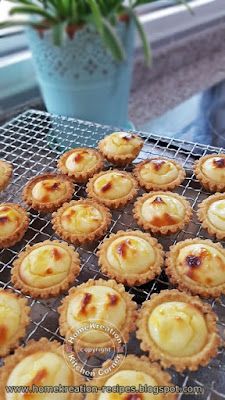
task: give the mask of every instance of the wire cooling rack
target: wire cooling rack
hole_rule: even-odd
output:
[[[0,194],[0,201],[18,203],[22,204],[21,193],[24,186],[30,178],[40,173],[56,171],[56,161],[63,152],[73,147],[87,146],[95,147],[98,141],[107,134],[113,132],[114,128],[51,115],[38,111],[30,110],[20,115],[0,128],[0,158],[12,162],[14,169],[13,179],[7,190]],[[151,156],[158,155],[174,159],[181,163],[186,170],[187,176],[176,192],[187,197],[193,208],[194,216],[187,229],[163,239],[158,237],[165,250],[178,241],[196,237],[208,238],[207,233],[201,227],[196,217],[196,210],[199,203],[210,194],[201,188],[193,173],[193,162],[203,155],[223,151],[221,149],[189,142],[156,136],[152,134],[137,132],[143,136],[145,144],[139,156],[134,162],[138,162]],[[184,400],[197,398],[201,400],[214,400],[225,399],[225,352],[222,348],[216,358],[206,367],[196,372],[179,374],[171,370],[174,383],[182,387],[187,386],[198,386],[204,388],[204,394],[198,395],[180,395],[180,399]],[[52,230],[51,215],[44,215],[29,209],[31,220],[30,226],[23,240],[14,247],[0,251],[0,287],[9,288],[15,291],[10,279],[10,272],[12,264],[26,244],[34,244],[49,239],[58,239]],[[47,300],[35,300],[28,297],[32,309],[31,316],[31,322],[24,343],[31,338],[37,339],[43,336],[53,339],[62,340],[59,333],[57,309],[63,296]],[[84,282],[91,278],[105,278],[98,270],[96,253],[99,242],[87,247],[81,246],[77,248],[81,258],[81,272],[75,284]],[[134,300],[139,304],[148,299],[152,293],[165,289],[170,288],[166,276],[163,272],[157,279],[141,287],[135,287],[128,290],[134,295]],[[113,220],[108,234],[122,230],[138,228],[132,216],[133,203],[121,211],[113,211]],[[225,299],[223,298],[219,301],[211,301],[212,307],[219,317],[219,328],[222,336],[225,328]],[[128,349],[130,353],[140,354],[139,345],[133,335],[128,345]],[[76,185],[74,200],[86,196],[84,185]],[[140,190],[140,196],[144,191]]]

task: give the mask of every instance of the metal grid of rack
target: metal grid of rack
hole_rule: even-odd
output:
[[[55,116],[42,112],[31,110],[20,115],[0,128],[0,158],[12,162],[14,169],[13,180],[6,190],[0,194],[0,202],[12,202],[22,204],[21,193],[24,186],[30,178],[40,173],[56,171],[56,161],[61,154],[70,148],[84,146],[95,147],[100,139],[116,128]],[[193,219],[185,230],[165,238],[158,237],[165,250],[178,241],[196,237],[208,238],[207,232],[202,229],[196,217],[196,210],[199,203],[209,195],[200,185],[193,173],[193,162],[203,155],[223,151],[220,149],[189,142],[160,137],[147,133],[137,132],[144,138],[145,144],[135,163],[154,155],[159,155],[177,160],[185,167],[187,175],[186,179],[176,192],[187,197],[192,206],[194,213]],[[182,394],[178,397],[183,400],[195,398],[202,400],[214,400],[225,399],[225,350],[221,349],[217,357],[206,367],[196,372],[178,374],[171,370],[174,383],[180,386],[200,386],[204,388],[205,392],[199,396]],[[17,258],[19,252],[28,244],[34,244],[49,239],[58,239],[51,227],[51,214],[44,215],[29,209],[31,221],[30,226],[23,240],[12,248],[5,249],[0,251],[0,287],[9,288],[15,291],[10,279],[10,272],[13,261]],[[24,343],[31,339],[37,339],[44,336],[50,339],[62,340],[59,334],[57,309],[63,295],[49,300],[35,300],[28,297],[32,309],[30,325]],[[77,248],[81,258],[81,272],[75,284],[84,282],[91,278],[97,279],[104,276],[99,272],[96,254],[100,241],[88,247],[81,246]],[[139,304],[148,299],[151,294],[170,287],[164,272],[158,278],[151,282],[138,288],[134,287],[128,290],[134,295],[134,300]],[[108,234],[123,229],[139,229],[132,216],[133,203],[122,210],[113,211],[113,220]],[[220,301],[211,301],[212,307],[219,317],[218,323],[221,335],[224,335],[225,321],[225,299],[221,297]],[[140,353],[138,343],[133,336],[128,345],[128,352],[138,354]],[[74,199],[86,196],[85,185],[76,185]],[[140,189],[139,196],[144,192]],[[133,170],[130,165],[127,170]]]

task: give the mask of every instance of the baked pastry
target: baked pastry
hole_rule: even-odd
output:
[[[28,325],[30,320],[29,316],[30,308],[27,304],[27,299],[23,298],[8,290],[0,289],[0,356],[2,357],[8,354],[11,350],[17,348],[20,340],[25,336],[26,329]]]
[[[134,206],[134,217],[139,226],[154,233],[162,234],[169,234],[174,233],[180,230],[189,223],[192,214],[192,210],[190,204],[184,197],[172,192],[167,192],[157,191],[146,194],[138,198]]]
[[[4,160],[0,160],[0,191],[2,191],[8,186],[10,179],[11,178],[13,169],[11,164],[8,162]]]
[[[225,191],[225,154],[211,154],[202,157],[195,162],[194,169],[196,177],[204,188],[212,192],[217,192],[215,191],[221,192]]]
[[[138,389],[140,386],[144,387],[155,388],[155,392],[151,393],[146,391],[141,393],[137,390],[137,392],[118,394],[118,399],[123,400],[174,400],[178,398],[173,392],[164,394],[160,393],[156,394],[157,387],[169,387],[173,386],[171,382],[171,377],[168,372],[163,371],[157,363],[151,363],[146,356],[139,357],[132,355],[128,355],[123,361],[122,365],[114,369],[113,374],[101,377],[90,382],[90,386],[96,386],[100,388],[105,387],[121,387],[121,388],[134,386]],[[100,392],[96,393],[94,391],[86,395],[86,400],[114,400],[116,397],[115,393]],[[102,367],[102,372],[107,371],[110,365],[110,361],[106,361]]]
[[[145,160],[135,166],[134,170],[134,174],[140,186],[147,190],[171,190],[180,185],[185,178],[186,174],[184,168],[178,163],[174,160],[167,159],[162,157],[156,157],[149,159]]]
[[[130,163],[137,157],[141,150],[143,146],[143,141],[140,136],[133,133],[121,132],[114,132],[103,139],[99,142],[98,146],[100,151],[104,157],[110,162],[118,166],[124,166]]]
[[[208,364],[211,358],[217,354],[218,347],[221,343],[216,324],[217,318],[210,305],[201,302],[199,298],[191,296],[183,292],[176,290],[165,290],[157,294],[152,295],[150,300],[143,303],[137,323],[138,328],[137,332],[137,336],[141,341],[141,350],[149,352],[149,357],[152,361],[159,360],[162,366],[166,368],[173,366],[178,371],[182,371],[187,368],[192,371],[197,370],[200,366],[204,366]]]
[[[104,161],[100,153],[96,149],[92,148],[87,148],[76,148],[69,151],[63,154],[60,158],[58,162],[58,168],[62,173],[67,175],[72,178],[75,182],[80,183],[87,182],[88,179],[98,172],[102,170],[104,165]]]
[[[60,237],[75,244],[82,244],[92,242],[104,236],[111,222],[111,215],[108,209],[102,205],[90,199],[83,199],[76,201],[72,201],[69,203],[65,203],[57,212],[53,214],[52,224],[55,231]]]
[[[23,191],[23,199],[29,206],[38,211],[45,212],[52,212],[58,209],[61,205],[67,201],[71,200],[74,192],[74,186],[70,178],[64,175],[54,174],[44,174],[35,177],[28,182]]]
[[[202,202],[199,206],[197,214],[199,219],[202,224],[202,227],[206,229],[210,235],[215,235],[217,239],[225,239],[225,194],[217,193],[217,194],[210,196]]]
[[[18,258],[14,261],[12,271],[12,281],[15,287],[19,289],[24,293],[36,297],[47,298],[52,296],[56,296],[61,292],[65,292],[78,275],[80,271],[80,262],[78,253],[73,248],[73,247],[64,242],[46,240],[33,246],[27,246],[24,251],[20,253]]]
[[[125,343],[129,340],[129,334],[135,329],[136,311],[137,304],[132,301],[132,296],[126,292],[123,285],[117,283],[113,280],[106,281],[101,279],[97,280],[90,279],[85,283],[70,289],[69,295],[64,298],[61,305],[58,310],[60,314],[59,323],[61,335],[68,338],[89,322],[100,322],[105,324],[109,324],[119,331]],[[94,346],[94,348],[103,347],[108,347],[112,346],[112,342],[103,331],[90,330],[86,331],[84,337],[79,337],[79,344],[77,340],[76,346],[89,347]]]
[[[13,203],[1,203],[0,206],[0,248],[10,247],[14,245],[22,239],[24,235],[28,228],[30,220],[27,213],[25,209],[18,205]]]
[[[59,399],[64,400],[82,400],[84,396],[80,393],[72,393],[69,391],[60,394],[50,392],[44,389],[47,387],[74,386],[79,386],[84,384],[84,379],[79,375],[72,368],[68,366],[64,358],[63,351],[63,347],[59,342],[55,341],[51,342],[44,337],[37,341],[31,340],[25,347],[17,349],[14,355],[9,356],[4,360],[5,364],[0,370],[0,396],[1,400],[15,400],[22,398],[32,400],[38,399],[43,400]],[[22,395],[15,392],[9,393],[6,392],[6,386],[17,387],[26,387],[30,388],[30,392],[26,394]],[[39,387],[38,395],[33,389],[34,386]],[[43,392],[41,389],[43,386]]]
[[[124,206],[136,196],[137,190],[137,183],[133,176],[129,173],[124,171],[114,170],[110,170],[99,173],[90,179],[87,185],[87,190],[88,196],[93,198],[108,207],[114,209]]]
[[[166,265],[166,272],[171,282],[176,285],[182,290],[188,290],[194,294],[198,294],[205,297],[217,297],[224,293],[225,293],[225,251],[219,243],[214,243],[210,240],[205,240],[198,238],[194,239],[188,239],[178,243],[170,248],[170,252],[167,254]]]
[[[163,251],[162,247],[155,238],[152,238],[149,234],[138,231],[131,231],[119,231],[115,234],[111,234],[109,238],[106,238],[100,246],[98,254],[99,258],[99,264],[103,273],[119,282],[129,286],[141,285],[155,278],[155,276],[160,274],[163,261]]]

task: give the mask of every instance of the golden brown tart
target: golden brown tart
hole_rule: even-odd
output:
[[[182,290],[188,290],[194,294],[198,294],[205,297],[217,297],[224,293],[225,293],[225,251],[219,243],[214,243],[210,240],[205,240],[198,238],[194,239],[188,239],[178,243],[170,248],[170,252],[167,254],[166,265],[166,272],[171,282],[176,285]]]
[[[199,206],[197,215],[203,227],[207,230],[210,235],[215,235],[217,239],[225,239],[225,194],[217,193],[217,194],[210,196],[202,202]]]
[[[186,368],[190,370],[196,370],[201,366],[207,365],[211,359],[217,354],[218,347],[221,343],[216,324],[217,318],[215,314],[212,310],[211,306],[200,301],[199,297],[194,297],[177,290],[165,290],[157,294],[153,294],[150,300],[144,302],[137,322],[138,329],[137,336],[141,341],[141,349],[145,351],[149,352],[149,358],[153,361],[159,360],[162,366],[166,368],[172,366],[178,371],[182,371]]]
[[[90,179],[87,185],[87,190],[88,196],[93,198],[99,202],[110,208],[115,209],[124,206],[136,196],[137,190],[137,182],[130,173],[124,171],[114,170],[110,170],[99,173]]]
[[[95,149],[91,148],[87,148],[76,148],[71,150],[67,152],[62,155],[58,162],[58,168],[62,173],[67,175],[72,178],[75,182],[80,183],[87,182],[88,179],[98,172],[102,170],[104,165],[104,161],[100,153]]]
[[[134,206],[134,217],[139,226],[154,233],[162,234],[169,234],[174,233],[180,230],[189,223],[192,214],[192,210],[190,204],[184,197],[172,192],[157,191],[146,194],[138,198]]]
[[[153,279],[160,274],[163,261],[163,251],[162,247],[155,238],[152,238],[149,234],[138,231],[131,231],[119,231],[115,234],[111,234],[109,238],[106,238],[100,246],[98,254],[99,258],[99,264],[103,273],[119,282],[129,286],[141,285]]]
[[[43,174],[32,179],[28,182],[23,191],[23,199],[29,206],[38,211],[45,212],[52,212],[58,209],[61,205],[67,201],[71,200],[74,192],[74,186],[70,178],[64,175],[54,174]]]
[[[4,160],[0,160],[0,191],[3,191],[8,185],[11,178],[13,169],[12,165],[8,162]]]
[[[11,350],[16,348],[19,344],[20,340],[25,336],[26,329],[28,325],[30,320],[29,316],[30,308],[27,304],[27,299],[23,298],[8,290],[0,289],[0,356],[2,357],[8,354]]]
[[[124,166],[130,163],[137,157],[141,150],[143,146],[143,140],[137,135],[132,133],[122,132],[115,132],[105,137],[105,138],[100,141],[98,146],[100,151],[104,157],[110,162],[118,166]]]
[[[14,355],[8,356],[5,360],[5,364],[0,370],[0,396],[1,400],[17,400],[22,398],[25,400],[50,400],[54,399],[67,400],[79,400],[83,399],[83,395],[80,393],[71,393],[68,391],[55,394],[47,392],[44,387],[77,386],[84,385],[84,380],[80,375],[76,374],[73,369],[68,366],[64,358],[63,351],[63,347],[59,342],[55,341],[51,342],[45,338],[42,338],[37,341],[30,340],[25,347],[17,349]],[[20,387],[23,386],[29,387],[31,392],[23,395],[16,393],[7,393],[5,389],[6,386]],[[38,394],[32,391],[34,385],[40,387]],[[43,387],[43,392],[40,388]]]
[[[73,247],[64,242],[46,240],[33,246],[27,246],[24,251],[20,253],[18,259],[15,260],[13,264],[12,275],[12,281],[15,287],[21,290],[24,294],[29,294],[33,297],[37,297],[46,298],[57,295],[61,292],[65,292],[78,275],[80,271],[80,262],[78,253],[73,248]]]
[[[159,387],[172,387],[171,378],[169,374],[161,369],[158,363],[151,363],[146,356],[139,357],[132,355],[128,355],[120,366],[109,376],[100,376],[96,379],[92,380],[90,384],[92,386],[96,386],[100,388],[104,386],[110,387],[114,387],[118,386],[122,388],[132,386],[136,388],[137,392],[118,394],[101,391],[97,393],[91,393],[86,396],[86,400],[145,400],[173,400],[177,399],[176,394],[172,393],[163,394],[161,393],[152,393],[145,391],[144,393],[139,391],[139,387],[151,387],[156,389]],[[109,362],[107,360],[102,367],[102,372],[107,371]]]
[[[97,280],[90,279],[85,283],[70,289],[69,295],[64,298],[61,305],[58,310],[60,314],[59,322],[61,335],[67,338],[76,333],[81,328],[89,323],[95,322],[102,323],[107,327],[108,325],[112,326],[119,331],[125,343],[129,340],[129,334],[135,329],[136,311],[137,304],[132,301],[132,295],[126,292],[123,284],[118,284],[113,280],[106,281],[101,279]],[[86,331],[84,336],[80,338],[78,346],[91,348],[106,347],[113,345],[104,331],[90,330]]]
[[[195,163],[194,169],[196,177],[200,182],[204,188],[212,192],[217,192],[215,191],[221,192],[225,191],[225,154],[213,154],[207,155],[202,157],[198,160]]]
[[[60,237],[75,244],[81,244],[92,242],[104,236],[111,222],[111,215],[108,209],[102,205],[90,199],[83,199],[76,201],[72,201],[69,203],[65,203],[57,212],[53,214],[52,224],[55,231]]]
[[[22,239],[24,235],[28,228],[30,220],[29,219],[28,214],[25,209],[18,205],[13,203],[1,203],[0,206],[0,248],[10,247],[14,245]]]
[[[136,165],[134,170],[134,174],[140,186],[147,190],[171,190],[180,185],[185,178],[185,171],[183,167],[178,163],[174,160],[167,159],[162,157],[153,157],[155,158],[148,159]]]

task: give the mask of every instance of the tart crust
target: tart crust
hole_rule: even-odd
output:
[[[210,220],[207,214],[208,214],[209,207],[214,203],[220,200],[224,200],[224,204],[225,202],[225,192],[224,194],[218,193],[215,194],[210,196],[204,200],[200,204],[198,208],[197,215],[199,220],[202,224],[202,227],[206,229],[210,235],[216,236],[216,238],[220,240],[225,238],[225,220],[224,223],[224,230],[222,230],[216,227]]]
[[[198,296],[190,296],[189,294],[175,290],[164,290],[157,294],[153,294],[150,300],[144,302],[141,309],[137,323],[138,330],[137,331],[137,338],[141,340],[140,348],[144,351],[148,351],[150,360],[155,361],[159,360],[162,367],[167,368],[173,366],[179,373],[187,368],[192,371],[196,370],[201,366],[205,366],[208,364],[212,357],[216,356],[218,349],[222,342],[218,333],[218,330],[216,325],[217,317],[210,306],[200,300]],[[166,302],[184,302],[201,312],[204,317],[207,327],[208,333],[207,342],[203,348],[195,355],[179,357],[178,356],[174,356],[160,349],[148,332],[148,320],[150,315],[156,307]]]
[[[0,357],[3,357],[7,355],[13,349],[17,348],[19,345],[21,339],[25,336],[26,330],[27,327],[30,321],[30,316],[29,318],[30,310],[30,306],[29,308],[27,299],[14,293],[13,291],[6,289],[0,289],[0,299],[2,294],[8,296],[12,297],[18,303],[20,310],[20,319],[18,327],[17,325],[17,329],[14,333],[13,337],[5,343],[1,340],[0,343]],[[0,333],[1,339],[2,339],[3,339],[4,333],[6,328],[6,334],[7,332],[7,319],[10,315],[8,313],[6,319],[5,324],[1,325]]]
[[[138,198],[134,205],[133,213],[134,217],[137,222],[137,224],[145,230],[151,231],[152,233],[164,235],[171,234],[183,229],[185,225],[189,224],[192,213],[192,209],[189,203],[184,196],[181,196],[175,193],[171,192],[156,191],[156,192],[147,193]],[[157,226],[157,224],[152,224],[151,221],[147,221],[142,215],[142,207],[145,202],[152,197],[156,197],[157,202],[162,202],[161,196],[168,196],[173,198],[180,202],[183,206],[185,211],[184,212],[184,216],[179,222],[173,221],[170,225],[170,219],[173,220],[169,214],[164,215],[168,218],[168,225]],[[161,220],[160,223],[161,225]]]
[[[149,191],[152,190],[171,190],[175,188],[181,184],[185,178],[186,174],[186,173],[183,167],[178,163],[174,160],[168,159],[161,157],[156,157],[149,159],[145,160],[140,163],[136,165],[133,172],[140,186],[145,189]],[[163,165],[168,162],[172,164],[176,168],[177,172],[177,176],[170,182],[161,184],[159,183],[157,184],[153,182],[150,182],[144,179],[141,175],[141,171],[143,167],[147,164],[151,163],[151,162],[155,163],[156,167],[156,171],[161,168],[161,165]]]
[[[28,228],[30,221],[27,211],[19,205],[14,203],[1,203],[0,206],[0,213],[5,211],[10,211],[10,209],[15,211],[19,216],[20,220],[19,226],[15,229],[15,231],[7,236],[2,236],[2,238],[0,234],[0,249],[13,246],[22,239],[26,232]],[[1,230],[1,226],[7,224],[8,218],[8,217],[3,215],[2,217],[0,214],[0,232]]]
[[[69,295],[64,298],[61,305],[58,309],[60,315],[59,320],[60,334],[67,338],[71,336],[74,332],[68,323],[67,318],[67,313],[69,304],[75,295],[81,294],[83,290],[88,288],[92,288],[96,286],[102,286],[110,288],[117,292],[123,299],[126,305],[126,319],[124,322],[123,326],[119,328],[120,333],[124,341],[124,343],[128,342],[130,333],[135,330],[136,326],[137,310],[136,312],[137,305],[132,299],[132,295],[126,292],[124,286],[121,284],[117,284],[115,280],[110,280],[106,281],[102,279],[95,280],[90,278],[87,282],[80,285],[69,290]],[[107,346],[108,347],[112,346],[112,340],[99,343],[93,343],[95,348]],[[90,343],[79,338],[79,342],[76,343],[77,347],[89,347],[90,350]],[[109,310],[108,312],[109,323],[110,321]],[[93,322],[93,318],[91,321]],[[85,321],[88,322],[88,320]]]
[[[157,383],[158,386],[173,386],[170,374],[162,369],[158,363],[149,362],[149,359],[145,356],[138,357],[134,355],[127,355],[122,364],[116,369],[116,373],[125,370],[141,372],[146,374],[153,378]],[[106,384],[109,378],[115,376],[112,372],[109,376],[97,379],[92,380],[89,384],[91,386],[97,386],[100,388],[107,385]],[[86,400],[99,400],[99,393],[92,392],[86,395]],[[177,399],[177,395],[173,393],[169,393],[162,395],[164,400],[173,400]],[[106,369],[111,362],[107,361],[102,365],[102,369],[108,370]],[[134,392],[133,394],[133,399],[136,399]],[[96,376],[98,371],[96,370]]]
[[[197,294],[203,297],[218,297],[225,292],[225,282],[221,284],[214,287],[208,287],[193,280],[185,273],[181,274],[177,269],[177,258],[181,250],[187,246],[194,244],[201,244],[209,246],[215,249],[221,253],[225,257],[225,251],[220,243],[214,243],[210,240],[196,238],[194,239],[187,239],[176,244],[170,247],[170,251],[167,253],[166,262],[165,260],[166,268],[166,273],[170,280],[172,284],[176,285],[181,290],[187,291],[193,294]],[[198,262],[192,266],[192,270],[198,268]],[[194,256],[191,261],[192,265],[195,261],[194,258],[199,258]],[[225,265],[222,267],[225,268]]]
[[[8,379],[10,375],[16,366],[25,358],[37,352],[51,352],[56,354],[61,357],[64,363],[63,350],[63,346],[59,342],[55,340],[50,342],[47,338],[42,337],[39,341],[30,340],[25,347],[20,347],[16,350],[14,354],[5,358],[4,362],[5,362],[4,366],[0,370],[0,396],[1,400],[6,400],[5,392],[5,388],[7,384]],[[79,375],[74,372],[73,375],[73,382],[70,384],[74,386],[79,386],[84,384],[84,380],[81,375]],[[83,400],[83,395],[78,393],[69,393],[68,396],[68,400]],[[65,382],[61,382],[62,386]]]
[[[104,138],[99,142],[98,147],[101,153],[107,161],[113,164],[121,167],[126,165],[130,163],[137,157],[141,150],[143,146],[143,141],[138,135],[131,133],[122,132],[128,139],[125,140],[132,140],[134,137],[137,142],[136,144],[130,153],[123,154],[119,154],[115,152],[111,152],[107,151],[106,147],[106,143],[109,139],[111,135],[116,134],[120,134],[121,132],[120,132],[115,132],[110,135],[109,135]]]
[[[103,204],[107,207],[111,208],[112,209],[116,209],[126,205],[129,202],[136,196],[137,192],[137,188],[138,186],[136,181],[132,174],[125,171],[121,171],[116,169],[111,170],[105,171],[95,175],[94,177],[90,179],[87,185],[87,192],[88,196]],[[123,176],[131,181],[132,185],[131,189],[128,194],[116,199],[111,199],[103,198],[104,194],[104,191],[101,196],[96,193],[94,187],[95,181],[100,177],[107,174],[114,172]]]
[[[3,191],[8,185],[12,175],[13,169],[12,164],[4,160],[0,160],[0,170],[2,169],[4,172],[3,176],[0,177],[0,191]]]
[[[41,212],[50,213],[58,209],[61,205],[67,201],[71,200],[74,192],[74,185],[71,179],[65,175],[59,174],[54,174],[48,173],[50,174],[43,174],[35,177],[30,180],[24,188],[23,193],[23,199],[27,205],[36,210]],[[57,181],[53,185],[58,182],[65,185],[65,193],[59,198],[53,201],[49,200],[42,201],[35,199],[32,193],[34,186],[41,182],[46,180],[52,180]],[[50,193],[51,189],[53,191],[56,189],[50,187],[48,190]]]
[[[126,230],[128,231],[119,231],[115,234],[111,234],[109,238],[106,238],[100,246],[97,254],[99,258],[99,264],[103,273],[110,277],[114,279],[118,282],[128,286],[141,285],[154,279],[156,275],[160,274],[163,263],[163,257],[164,253],[162,247],[155,238],[152,238],[149,234],[138,231]],[[126,270],[114,268],[107,258],[107,252],[109,248],[113,243],[116,239],[125,237],[136,237],[141,239],[145,241],[152,249],[154,253],[155,258],[154,262],[149,265],[148,270],[144,272],[129,273],[129,266]],[[125,257],[126,247],[122,248],[122,244],[119,249],[121,257]],[[141,258],[142,257],[141,250],[139,254]],[[125,242],[122,243],[126,244]]]
[[[28,294],[35,298],[38,297],[43,298],[47,298],[55,296],[62,292],[65,292],[74,281],[79,274],[80,270],[80,261],[79,256],[72,246],[70,246],[66,243],[55,240],[53,241],[48,240],[31,246],[28,245],[23,252],[20,253],[18,258],[14,261],[12,271],[12,281],[15,287],[21,290],[24,294]],[[50,246],[48,245],[58,247],[62,249],[68,253],[70,258],[70,268],[67,276],[61,282],[48,287],[35,287],[28,283],[24,281],[21,275],[20,269],[22,264],[26,257],[30,255],[32,252],[45,246]],[[56,255],[57,259],[59,256],[57,253]],[[51,269],[47,265],[46,268]]]
[[[74,244],[80,244],[89,243],[94,241],[104,236],[111,222],[111,213],[107,208],[100,204],[90,199],[81,199],[77,201],[74,200],[68,203],[65,203],[58,211],[53,214],[52,222],[54,231],[63,239],[69,241]],[[66,210],[74,206],[78,206],[83,205],[87,207],[89,206],[94,208],[101,214],[102,220],[98,227],[93,231],[87,232],[89,233],[70,232],[64,229],[62,225],[61,219]]]
[[[194,170],[196,178],[197,178],[203,187],[211,192],[216,192],[216,191],[220,192],[224,192],[225,190],[225,179],[224,182],[217,182],[211,179],[203,173],[202,168],[203,163],[204,163],[211,158],[216,157],[216,158],[220,158],[222,161],[218,168],[225,168],[225,154],[221,153],[219,154],[212,154],[201,157],[200,159],[195,162],[194,166]]]
[[[83,147],[85,148],[76,148],[69,151],[63,154],[60,158],[58,162],[58,168],[62,173],[67,175],[72,178],[74,182],[81,183],[86,183],[88,180],[90,178],[103,169],[104,163],[104,161],[102,156],[96,149],[92,148],[87,148]],[[66,163],[67,160],[69,156],[77,152],[87,152],[94,155],[96,159],[94,166],[87,170],[77,171],[71,171],[67,168]]]

